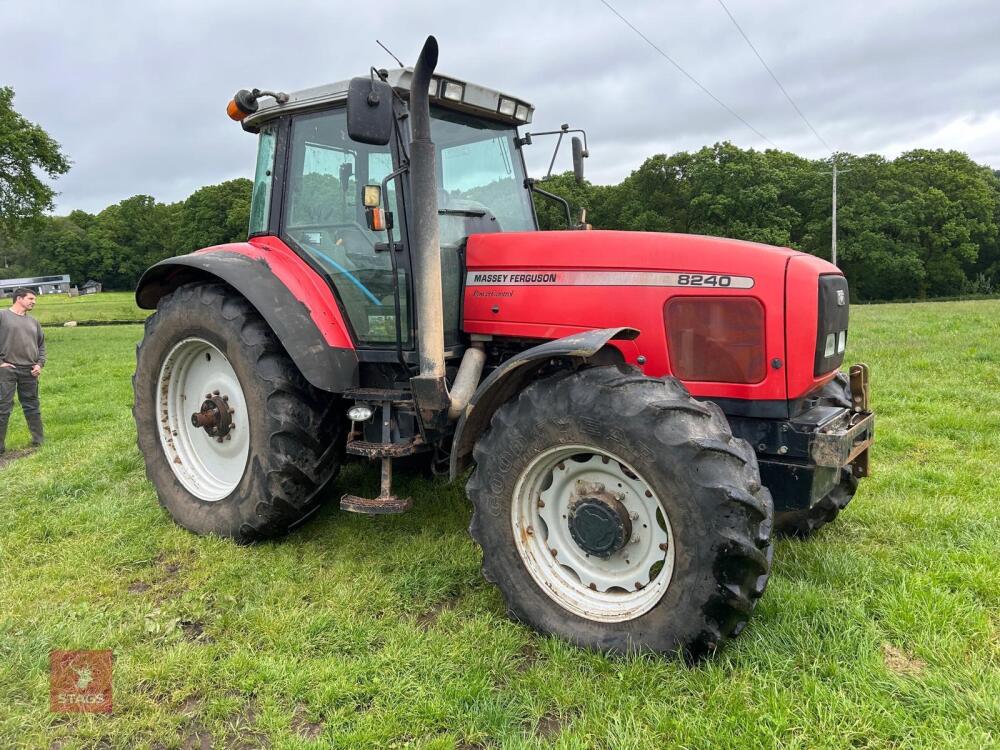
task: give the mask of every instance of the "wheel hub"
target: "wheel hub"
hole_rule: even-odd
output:
[[[632,537],[632,525],[629,513],[622,503],[608,493],[602,495],[584,497],[571,505],[568,521],[571,537],[584,552],[605,559],[622,549]]]
[[[198,412],[191,414],[191,425],[196,428],[203,428],[208,435],[220,442],[228,437],[230,432],[234,426],[232,416],[235,410],[229,406],[228,396],[220,395],[219,390],[212,393],[207,394]]]

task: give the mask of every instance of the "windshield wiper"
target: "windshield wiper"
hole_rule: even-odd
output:
[[[468,216],[475,217],[484,217],[488,213],[484,210],[478,209],[446,209],[438,208],[438,215]]]

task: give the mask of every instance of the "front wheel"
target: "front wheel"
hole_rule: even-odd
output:
[[[483,549],[483,575],[501,589],[511,615],[543,632],[549,632],[586,647],[612,651],[682,651],[697,658],[741,630],[767,583],[771,557],[772,500],[761,485],[755,457],[746,442],[733,438],[723,414],[714,404],[696,402],[678,381],[650,379],[629,367],[601,367],[556,375],[533,384],[498,410],[475,450],[476,468],[466,488],[475,509],[469,531]]]
[[[319,507],[324,486],[336,473],[340,464],[344,431],[337,399],[314,388],[305,381],[263,319],[243,297],[222,284],[188,284],[162,299],[146,324],[144,337],[136,351],[136,369],[133,379],[137,441],[161,504],[180,525],[201,534],[211,533],[245,542],[281,534],[308,518]]]

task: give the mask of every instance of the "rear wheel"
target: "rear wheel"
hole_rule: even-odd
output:
[[[183,286],[161,300],[154,315],[147,320],[145,334],[136,351],[137,364],[133,381],[138,444],[160,501],[177,523],[200,534],[213,533],[245,542],[281,534],[308,518],[320,505],[324,485],[334,477],[340,465],[344,430],[337,399],[308,385],[263,319],[243,297],[222,284],[192,284]]]
[[[838,484],[826,495],[808,509],[779,512],[775,514],[775,530],[779,535],[806,538],[824,526],[832,522],[854,497],[858,486],[858,480],[854,475],[850,467],[843,467],[840,471]],[[827,383],[820,392],[819,404],[848,408],[852,407],[850,383],[847,375],[839,371],[834,379]]]
[[[694,658],[717,647],[723,639],[740,631],[765,588],[770,568],[772,505],[767,489],[761,487],[754,451],[743,441],[733,438],[722,412],[713,404],[695,402],[676,379],[653,380],[630,368],[602,367],[557,375],[532,385],[497,411],[486,434],[474,449],[477,466],[466,487],[475,510],[469,531],[483,549],[483,575],[501,589],[511,615],[543,632],[550,632],[586,647],[615,651],[652,650],[662,652],[681,650]]]

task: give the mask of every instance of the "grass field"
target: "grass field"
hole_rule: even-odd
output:
[[[66,295],[43,295],[37,298],[37,304],[32,313],[44,326],[61,325],[69,321],[75,321],[82,324],[108,322],[132,321],[141,322],[152,312],[136,307],[134,294],[130,292],[103,292],[98,294],[73,297]],[[9,307],[13,301],[9,298],[0,300],[0,309]]]
[[[0,468],[0,747],[128,747],[713,748],[984,748],[1000,746],[1000,301],[856,307],[848,358],[870,362],[878,424],[872,476],[840,519],[810,542],[780,541],[770,586],[747,630],[712,659],[691,668],[674,659],[608,657],[578,650],[506,620],[500,595],[479,577],[480,553],[465,534],[470,512],[461,487],[405,476],[398,490],[415,498],[414,511],[397,518],[366,518],[340,513],[332,501],[316,520],[279,542],[247,548],[181,531],[158,506],[135,447],[129,379],[141,326],[49,330],[50,362],[43,377],[42,400],[51,440],[43,449]],[[49,713],[49,650],[113,648],[115,652],[113,715]],[[333,499],[348,488],[377,492],[375,472],[352,465],[329,494]],[[23,448],[29,438],[17,413],[9,444]]]

